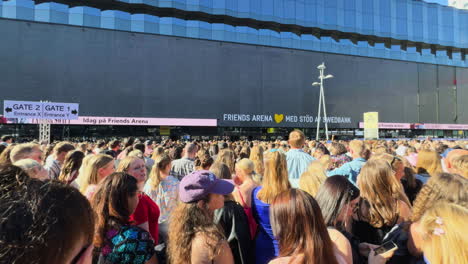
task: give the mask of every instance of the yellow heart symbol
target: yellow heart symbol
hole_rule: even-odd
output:
[[[282,114],[274,114],[274,119],[276,123],[281,123],[283,121],[284,117],[284,115]]]

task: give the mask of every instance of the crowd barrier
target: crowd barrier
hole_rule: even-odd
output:
[[[331,37],[323,36],[319,38],[311,34],[298,35],[291,32],[279,32],[268,29],[257,29],[245,26],[236,26],[220,23],[211,23],[194,20],[187,20],[171,17],[160,17],[144,14],[135,14],[114,10],[101,10],[86,6],[71,7],[53,2],[37,4],[30,0],[11,0],[4,2],[0,1],[0,13],[3,18],[26,20],[69,25],[156,34],[231,42],[315,51],[380,58],[436,64],[464,67],[468,67],[468,56],[463,60],[460,52],[453,52],[451,59],[446,50],[437,50],[436,54],[431,53],[430,49],[424,48],[419,52],[413,47],[408,47],[406,51],[398,45],[385,46],[383,42],[372,45],[367,41],[353,42],[349,39],[341,39],[337,40]],[[185,2],[185,8],[191,6],[199,11],[218,13],[223,12],[229,15],[235,15],[226,11],[230,10],[238,15],[244,13],[230,9],[226,5],[222,8],[217,8],[222,1],[213,1],[213,8],[204,10],[200,4],[212,1],[183,1],[128,0],[124,2],[151,4],[167,8],[170,2],[173,7],[182,8],[174,4],[178,2]],[[468,34],[453,34],[457,36],[463,36]],[[240,1],[236,7],[243,6],[239,3],[246,1]],[[460,28],[454,25],[453,30]],[[269,19],[263,15],[261,19]],[[279,1],[268,0],[274,3]],[[298,3],[301,1],[288,1]],[[198,3],[198,7],[192,3]],[[468,12],[465,12],[468,19]],[[237,1],[227,1],[231,3]]]

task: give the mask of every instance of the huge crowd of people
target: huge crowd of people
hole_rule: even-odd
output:
[[[286,141],[181,141],[165,140],[160,142],[131,138],[92,142],[32,142],[17,144],[11,136],[3,136],[0,141],[0,263],[75,264],[79,263],[114,264],[120,263],[221,264],[317,264],[321,263],[356,264],[408,263],[413,264],[468,264],[468,141],[420,140],[345,140],[320,141],[308,140],[300,130],[293,130]]]

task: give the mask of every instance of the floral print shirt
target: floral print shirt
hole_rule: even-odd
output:
[[[144,191],[159,207],[161,213],[159,219],[159,223],[165,222],[169,219],[170,215],[173,210],[177,206],[178,198],[178,192],[179,180],[172,176],[168,176],[160,182],[159,186],[154,190],[149,180],[145,185]]]

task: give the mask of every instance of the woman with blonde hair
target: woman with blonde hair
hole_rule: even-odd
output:
[[[79,187],[81,192],[89,199],[91,199],[95,192],[99,183],[106,177],[111,174],[115,171],[115,167],[114,160],[111,156],[103,154],[98,154],[91,157],[87,162],[86,167],[83,169],[83,173],[79,175],[79,178],[83,178],[82,183]]]
[[[155,148],[154,147],[153,153],[151,157],[154,161],[155,160],[160,156],[164,155],[165,153],[165,151],[163,147],[159,146]]]
[[[74,182],[79,190],[81,185],[83,185],[86,179],[83,177],[85,169],[87,169],[89,162],[95,155],[96,154],[91,154],[93,155],[87,155],[83,158],[81,166],[79,169],[78,177],[76,178]]]
[[[411,215],[411,210],[408,204],[401,199],[402,186],[393,174],[391,166],[387,161],[381,160],[369,160],[362,168],[358,177],[357,185],[361,193],[361,199],[359,208],[356,215],[356,221],[353,229],[361,241],[374,244],[381,244],[385,234],[389,232],[394,226],[409,219]]]
[[[423,234],[423,245],[424,257],[429,261],[425,263],[449,264],[456,263],[464,264],[468,263],[468,235],[462,230],[466,230],[466,225],[468,221],[468,208],[452,203],[439,203],[424,214],[421,220],[421,230]]]
[[[146,181],[146,168],[144,160],[135,156],[128,156],[121,160],[117,169],[117,172],[124,172],[135,178],[137,180],[138,190],[138,198],[139,200],[138,205],[134,212],[130,217],[131,221],[136,225],[144,229],[149,232],[154,240],[156,245],[158,244],[159,235],[158,234],[158,222],[160,214],[159,208],[155,202],[148,196],[142,192],[144,185]]]
[[[235,178],[236,188],[233,194],[235,200],[242,205],[247,216],[251,237],[254,238],[256,233],[257,225],[253,217],[252,210],[252,191],[259,185],[252,179],[255,177],[254,164],[251,160],[245,158],[237,162],[235,168]]]
[[[408,248],[412,255],[417,256],[421,256],[422,246],[422,240],[420,226],[419,222],[423,214],[437,202],[448,202],[457,204],[462,206],[468,208],[468,179],[467,179],[455,174],[443,173],[433,175],[422,188],[414,202],[413,213],[411,219],[411,225],[409,229],[409,233]]]
[[[278,242],[273,233],[269,214],[270,210],[270,206],[276,196],[281,192],[289,190],[291,187],[288,177],[287,165],[286,160],[286,156],[278,151],[270,153],[266,162],[265,171],[263,179],[262,186],[256,187],[252,193],[252,209],[254,218],[258,225],[258,231],[255,242],[256,258],[255,264],[265,264],[267,263],[279,254]]]
[[[382,160],[388,162],[388,163],[391,167],[393,175],[396,177],[397,181],[401,183],[401,179],[405,176],[405,168],[403,160],[403,158],[386,153],[382,153],[384,154],[373,155],[369,160]],[[403,201],[410,207],[411,207],[411,203],[406,194],[403,185],[401,185],[401,190],[400,194],[399,199]]]
[[[322,184],[327,178],[326,173],[325,175],[325,170],[320,161],[315,160],[311,162],[308,166],[306,171],[302,174],[299,180],[299,188],[304,191],[305,191],[314,197],[318,193],[319,188]]]
[[[254,166],[255,175],[254,175],[253,179],[257,184],[261,184],[262,178],[263,173],[264,175],[264,148],[260,145],[256,145],[251,149],[249,159],[253,162]]]
[[[420,180],[425,184],[431,176],[437,173],[443,173],[440,155],[436,151],[430,150],[420,150],[418,154],[416,165],[416,174],[417,172],[416,178]]]
[[[178,193],[179,180],[176,178],[170,175],[171,165],[172,159],[167,155],[163,155],[157,157],[150,173],[149,179],[144,186],[144,192],[160,207],[159,228],[159,235],[162,241],[167,240],[168,226],[168,221],[172,212],[177,205],[178,197],[177,193]]]
[[[230,149],[222,149],[218,154],[216,159],[215,162],[220,162],[225,163],[229,168],[232,175],[235,171],[235,162],[236,160],[234,152]]]

